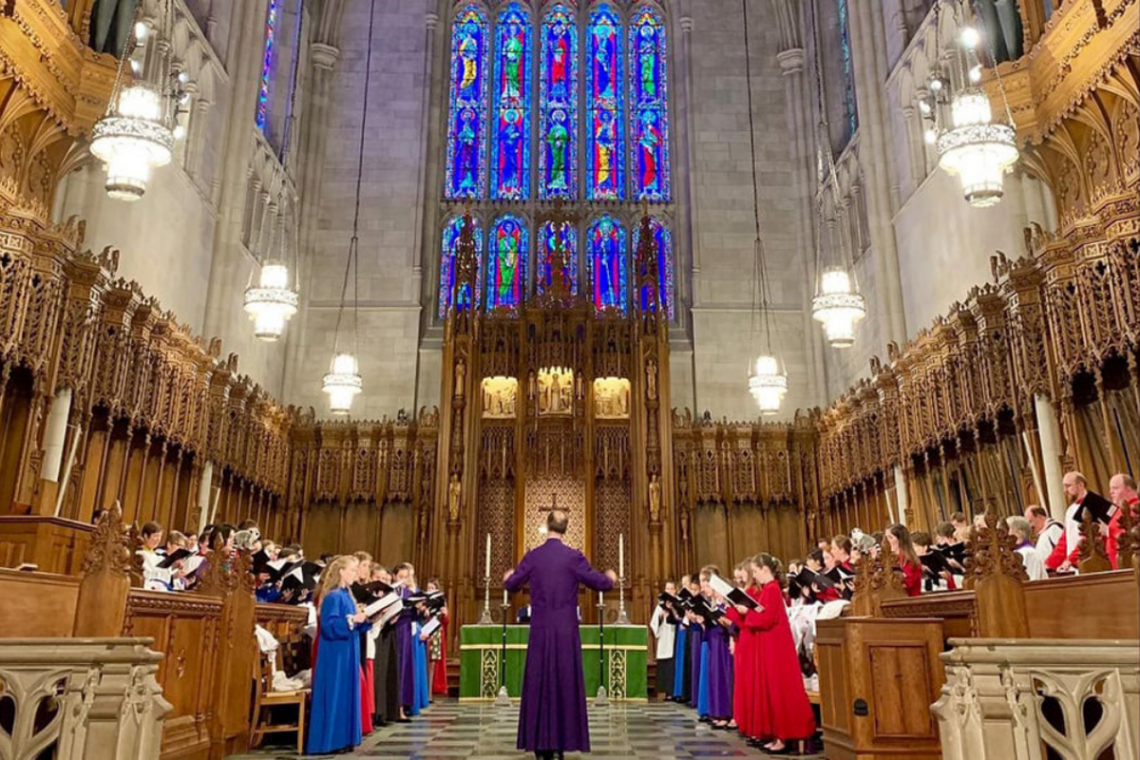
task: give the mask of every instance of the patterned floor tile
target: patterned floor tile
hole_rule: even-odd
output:
[[[497,708],[490,704],[440,701],[408,724],[388,726],[367,737],[354,754],[335,756],[339,758],[364,757],[374,760],[453,760],[520,760],[528,755],[515,749],[518,707]],[[588,755],[566,754],[567,760],[619,757],[635,760],[693,760],[697,758],[737,757],[766,758],[766,754],[750,748],[734,733],[713,730],[696,721],[692,710],[671,703],[615,704],[604,707],[589,707],[592,752]],[[284,747],[270,747],[234,757],[230,760],[296,760],[297,756]],[[825,760],[824,754],[806,760]],[[307,756],[304,760],[314,760],[317,756]]]

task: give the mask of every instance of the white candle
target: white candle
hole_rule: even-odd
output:
[[[489,532],[486,537],[485,566],[485,577],[490,578],[491,560],[491,536]]]
[[[505,587],[503,590],[503,605],[504,607],[509,605],[509,600],[508,591]]]
[[[603,597],[603,592],[599,591],[598,602],[599,606],[601,606],[604,604]]]
[[[624,534],[619,534],[619,578],[624,578]]]

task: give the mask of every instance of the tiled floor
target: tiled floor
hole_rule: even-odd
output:
[[[434,705],[410,723],[387,727],[367,738],[355,754],[337,756],[425,760],[436,758],[464,758],[471,760],[519,759],[528,756],[515,749],[518,707],[497,708],[490,704],[444,701]],[[592,752],[584,758],[649,758],[661,760],[719,757],[768,757],[743,743],[735,733],[714,730],[696,721],[692,710],[665,703],[589,707]],[[269,747],[239,758],[241,760],[290,760],[296,756],[282,749]],[[583,757],[577,754],[568,754],[567,758]]]

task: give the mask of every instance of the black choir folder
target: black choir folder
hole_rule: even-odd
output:
[[[713,589],[734,604],[741,605],[746,607],[751,610],[755,610],[759,607],[758,603],[754,600],[743,590],[733,586],[716,574],[711,574],[709,582]]]
[[[1087,492],[1073,518],[1076,522],[1082,523],[1086,512],[1090,515],[1093,521],[1108,525],[1117,510],[1116,506],[1103,497],[1090,491]]]

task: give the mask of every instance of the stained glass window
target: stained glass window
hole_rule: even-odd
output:
[[[589,227],[587,238],[587,266],[591,285],[593,302],[596,310],[617,309],[624,313],[627,309],[627,282],[629,266],[627,247],[627,236],[624,227],[612,217],[607,215],[599,218]]]
[[[517,2],[512,2],[498,15],[495,34],[496,38],[492,175],[493,196],[497,199],[517,200],[529,198],[530,162],[531,78],[532,44],[530,14]]]
[[[490,81],[487,18],[477,6],[469,5],[459,10],[453,26],[450,67],[451,77],[445,188],[445,196],[449,198],[482,198],[486,193],[485,136],[484,118],[487,105]]]
[[[665,26],[661,18],[650,6],[644,6],[634,16],[630,24],[628,49],[630,81],[630,164],[634,173],[635,197],[639,200],[662,202],[670,199],[670,184],[668,138],[666,41]]]
[[[570,10],[565,5],[559,4],[552,7],[544,17],[541,32],[541,68],[539,99],[541,123],[539,141],[539,183],[540,197],[544,199],[557,198],[571,199],[576,196],[577,174],[578,116],[577,112],[578,52],[578,32],[576,22]]]
[[[269,0],[267,11],[265,38],[262,61],[262,65],[257,106],[256,121],[257,127],[268,135],[269,129],[269,114],[270,86],[273,73],[274,56],[276,44],[276,28],[278,20],[280,0]]]
[[[528,245],[529,237],[528,232],[518,217],[509,215],[499,219],[490,231],[488,265],[489,285],[486,296],[486,306],[488,310],[517,308],[523,300],[527,281],[526,270],[529,249]]]
[[[451,297],[455,274],[455,247],[460,235],[464,221],[462,216],[456,216],[447,223],[443,231],[441,245],[441,253],[439,309],[439,318],[444,318],[451,303]],[[469,308],[479,300],[483,285],[483,237],[477,220],[474,221],[475,228],[473,232],[477,253],[478,268],[476,280],[476,292],[474,300],[468,286],[459,294],[458,303],[461,308]]]
[[[539,231],[538,246],[538,265],[536,281],[536,289],[538,296],[546,293],[552,281],[554,252],[560,248],[564,252],[573,295],[578,293],[578,280],[577,229],[569,223],[562,224],[556,234],[555,225],[551,222],[546,222]]]
[[[851,40],[850,40],[848,0],[838,0],[838,21],[841,38],[841,50],[844,90],[843,94],[846,120],[850,138],[856,131],[858,122],[855,92]]]
[[[669,320],[673,320],[675,315],[674,292],[674,274],[671,232],[666,224],[656,217],[652,217],[650,223],[651,231],[653,235],[657,250],[658,277],[666,309],[666,313]],[[640,308],[644,310],[655,308],[656,302],[648,288],[642,288],[638,295]],[[639,244],[641,230],[639,225],[634,231],[633,240],[634,252]]]
[[[591,200],[610,200],[621,199],[625,197],[624,132],[622,125],[622,86],[621,21],[615,9],[609,3],[600,3],[592,10],[589,17],[586,70],[587,74],[587,197]]]

